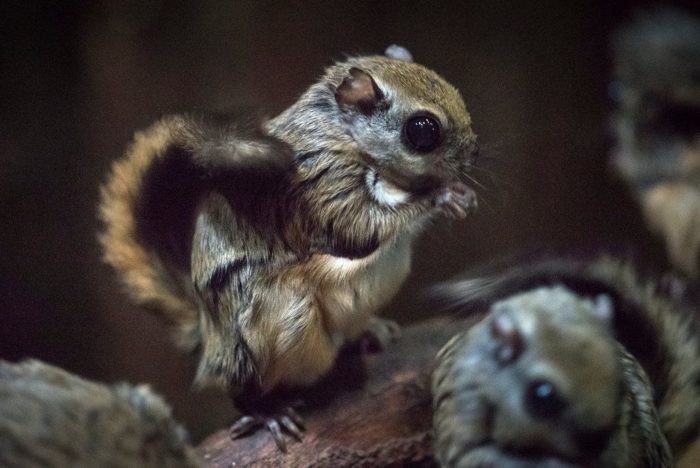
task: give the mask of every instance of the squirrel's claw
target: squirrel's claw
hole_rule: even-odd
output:
[[[244,415],[239,418],[229,429],[229,434],[232,439],[238,438],[251,432],[263,423],[256,417],[248,415]]]
[[[298,441],[302,441],[301,440],[303,436],[302,432],[304,430],[298,426],[288,415],[284,415],[280,417],[280,422],[282,426],[289,433]]]
[[[277,446],[282,452],[286,453],[287,451],[286,445],[280,424],[274,417],[266,418],[264,423],[267,428],[270,432]]]
[[[240,438],[264,427],[269,431],[278,448],[284,453],[288,452],[284,434],[287,433],[298,441],[302,441],[304,428],[303,419],[292,407],[285,407],[279,412],[269,415],[257,414],[241,416],[229,429],[229,434],[232,439]]]
[[[458,182],[452,184],[445,188],[437,194],[434,201],[436,208],[451,217],[456,219],[465,218],[477,210],[478,204],[477,196],[475,192],[464,184]]]

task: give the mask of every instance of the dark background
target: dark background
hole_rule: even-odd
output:
[[[259,108],[272,115],[287,107],[331,62],[347,53],[381,53],[391,42],[405,45],[419,62],[437,71],[462,91],[483,148],[483,167],[495,175],[478,214],[467,222],[437,224],[417,243],[414,273],[386,314],[405,323],[434,313],[419,300],[419,290],[470,265],[512,252],[539,248],[612,245],[642,249],[656,248],[646,237],[633,202],[605,165],[609,147],[607,87],[610,70],[608,46],[611,31],[628,18],[638,2],[449,1],[413,2],[327,1],[274,2],[268,1],[104,1],[86,2],[2,2],[0,16],[0,358],[38,357],[89,377],[107,381],[149,382],[169,399],[196,438],[229,421],[230,407],[222,398],[190,392],[193,360],[174,350],[162,325],[147,313],[130,305],[110,270],[100,263],[95,234],[99,227],[95,217],[99,186],[113,159],[118,158],[134,132],[166,113],[196,109]]]

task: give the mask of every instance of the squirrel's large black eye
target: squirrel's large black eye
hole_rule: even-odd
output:
[[[528,412],[534,417],[540,419],[552,419],[558,417],[567,405],[566,401],[560,396],[553,384],[545,380],[539,380],[530,384],[526,390],[525,399],[525,405]]]
[[[427,152],[436,148],[440,142],[441,136],[441,127],[439,121],[435,118],[428,115],[418,115],[407,120],[404,126],[404,133],[409,144],[416,150],[420,152]]]

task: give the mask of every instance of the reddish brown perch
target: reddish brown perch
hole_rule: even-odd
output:
[[[225,468],[253,466],[260,467],[294,467],[303,466],[364,467],[385,466],[436,467],[432,456],[431,437],[432,413],[429,380],[431,365],[436,353],[453,334],[469,325],[469,321],[457,321],[446,318],[436,318],[405,328],[401,339],[382,353],[361,355],[356,352],[348,352],[341,356],[336,370],[318,385],[302,393],[306,405],[300,411],[305,418],[306,430],[302,443],[288,438],[288,450],[286,454],[280,452],[267,431],[259,431],[251,436],[235,440],[230,439],[226,430],[222,430],[206,438],[198,449],[209,467]],[[700,448],[697,443],[681,460],[678,467],[700,466]]]
[[[287,454],[281,453],[268,432],[260,431],[249,437],[231,441],[226,430],[220,431],[205,439],[198,449],[211,467],[278,466],[435,466],[432,456],[431,441],[431,399],[429,389],[430,366],[436,353],[456,331],[467,325],[463,322],[456,323],[450,319],[438,318],[405,328],[400,340],[381,353],[360,355],[356,352],[348,352],[341,356],[336,370],[319,384],[303,393],[305,405],[300,411],[305,418],[306,430],[302,443],[289,439]]]

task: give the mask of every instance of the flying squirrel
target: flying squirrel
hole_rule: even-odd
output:
[[[611,97],[615,105],[612,121],[614,134],[614,145],[611,152],[611,166],[629,188],[641,207],[647,226],[664,241],[670,263],[677,269],[697,280],[700,275],[700,18],[682,10],[667,5],[649,10],[638,11],[631,21],[616,31],[611,46],[615,80],[610,84]]]
[[[487,311],[484,319],[470,329],[457,334],[440,351],[432,381],[436,457],[444,467],[620,467],[670,467],[697,437],[700,430],[700,340],[693,308],[662,288],[659,282],[642,278],[629,262],[603,254],[589,260],[554,258],[520,265],[490,277],[456,281],[439,288],[439,295],[461,311]]]
[[[124,383],[107,385],[85,379],[54,366],[37,360],[27,359],[15,364],[0,359],[0,466],[29,468],[102,467],[146,468],[155,466],[173,468],[196,468],[206,466],[190,443],[185,429],[173,418],[170,407],[146,385],[135,386]]]
[[[398,333],[398,325],[372,315],[394,295],[410,271],[412,241],[429,220],[442,213],[461,219],[476,209],[477,201],[469,173],[477,154],[476,136],[460,93],[436,73],[414,62],[406,49],[392,45],[383,56],[358,56],[336,63],[290,107],[271,120],[242,119],[232,120],[216,116],[177,115],[165,117],[137,135],[123,158],[116,161],[101,191],[100,217],[105,226],[99,236],[106,262],[115,268],[134,301],[152,309],[174,325],[178,344],[200,355],[194,384],[198,386],[213,385],[229,391],[241,407],[279,386],[308,386],[330,370],[340,347],[371,330],[383,343]],[[264,422],[283,448],[277,419],[246,415],[234,427],[234,436]],[[279,421],[286,430],[299,435],[294,419],[285,416]]]

